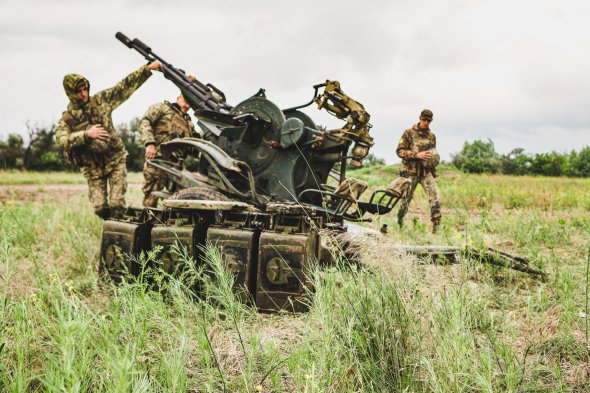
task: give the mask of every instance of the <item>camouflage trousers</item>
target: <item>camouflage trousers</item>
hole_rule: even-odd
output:
[[[143,195],[144,193],[143,205],[147,207],[157,207],[158,197],[152,195],[153,192],[160,191],[166,186],[167,176],[158,170],[150,166],[145,163],[143,172],[144,178],[142,189]]]
[[[127,173],[125,160],[122,160],[110,173],[99,178],[88,178],[89,194],[89,199],[93,206],[95,214],[104,219],[111,217],[122,217],[126,210],[125,194],[127,189]]]
[[[420,183],[428,198],[431,212],[431,219],[433,223],[438,224],[441,218],[440,203],[435,179],[432,173],[426,173],[425,175],[418,177],[409,177],[411,184],[407,197],[402,199],[400,205],[398,213],[398,223],[402,223],[404,218],[408,211],[409,205],[412,200],[417,185]]]

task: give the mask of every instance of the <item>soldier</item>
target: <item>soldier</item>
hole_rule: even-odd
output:
[[[401,228],[416,187],[419,182],[425,191],[429,201],[431,212],[431,218],[433,225],[432,232],[436,233],[439,225],[441,216],[440,209],[440,205],[435,178],[436,176],[435,169],[440,160],[439,154],[436,150],[436,136],[430,131],[429,126],[433,118],[433,114],[430,110],[426,109],[421,112],[419,123],[405,131],[396,150],[397,155],[402,159],[402,167],[400,175],[411,180],[411,185],[407,198],[402,199],[398,213],[398,223]]]
[[[181,137],[191,137],[198,136],[195,131],[194,126],[188,113],[190,107],[182,94],[177,97],[176,102],[172,104],[167,101],[150,106],[139,123],[139,129],[143,143],[146,147],[145,159],[148,160],[161,157],[160,145],[173,139]],[[144,163],[144,181],[142,189],[144,196],[143,205],[149,207],[157,207],[158,198],[152,193],[162,190],[165,186],[167,178],[165,174],[150,166]]]
[[[125,195],[127,186],[126,171],[126,161],[127,151],[114,128],[111,115],[113,111],[130,97],[151,75],[151,71],[160,69],[160,63],[155,61],[131,73],[115,86],[101,91],[90,97],[90,88],[89,81],[81,75],[69,74],[64,77],[63,85],[70,102],[58,124],[56,131],[56,143],[62,147],[70,162],[79,168],[89,184],[89,198],[93,206],[95,214],[104,219],[123,216],[126,208]],[[106,187],[110,186],[110,198]]]

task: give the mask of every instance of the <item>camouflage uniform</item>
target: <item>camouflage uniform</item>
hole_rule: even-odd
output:
[[[121,217],[125,210],[125,194],[127,186],[125,161],[127,152],[121,139],[114,129],[111,113],[124,102],[151,76],[151,72],[146,65],[130,74],[115,86],[92,95],[85,104],[75,93],[83,86],[90,88],[88,80],[80,75],[73,74],[65,75],[63,83],[65,91],[70,100],[67,110],[59,121],[56,131],[56,140],[58,145],[62,147],[70,162],[79,167],[89,186],[89,198],[96,214],[105,219],[112,215]],[[93,139],[88,137],[87,132],[94,124],[100,124],[109,133],[109,139],[104,141],[97,138]],[[106,185],[110,185],[110,201],[108,189]]]
[[[182,112],[176,103],[172,104],[166,101],[162,103],[154,104],[147,110],[139,124],[139,129],[144,145],[154,144],[156,149],[156,158],[161,158],[161,153],[160,148],[161,144],[180,137],[192,137],[197,135],[195,131],[194,126],[189,115]],[[151,193],[162,190],[165,187],[167,178],[165,174],[150,166],[144,163],[144,181],[142,189],[144,196],[143,205],[150,207],[157,207],[158,198]]]
[[[431,219],[433,223],[433,231],[435,231],[440,221],[441,216],[440,207],[440,203],[435,180],[436,175],[435,170],[436,164],[432,165],[416,158],[417,153],[428,150],[433,150],[438,162],[438,154],[434,149],[436,148],[436,136],[428,129],[419,129],[417,124],[405,131],[396,150],[397,155],[402,159],[402,167],[400,175],[411,180],[411,184],[407,197],[402,199],[398,213],[398,222],[401,226],[418,183],[421,184],[428,198],[431,211]]]

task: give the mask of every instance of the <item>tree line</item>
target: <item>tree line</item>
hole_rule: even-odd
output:
[[[25,144],[23,137],[17,134],[9,134],[7,140],[0,140],[0,169],[21,169],[39,171],[74,171],[75,167],[70,164],[64,155],[62,149],[55,143],[55,133],[56,125],[44,126],[26,124],[28,140]],[[127,167],[129,171],[141,171],[143,168],[145,149],[140,139],[138,131],[139,119],[135,118],[128,123],[119,124],[116,128],[128,152],[127,161]]]
[[[500,154],[496,152],[493,141],[489,139],[487,141],[477,140],[471,142],[465,142],[461,151],[452,156],[452,164],[462,171],[470,173],[489,173],[494,174],[498,173],[512,175],[535,175],[581,177],[590,177],[590,147],[584,147],[579,151],[574,151],[563,153],[554,152],[546,153],[526,154],[523,148],[516,148],[507,154]]]
[[[506,154],[496,152],[493,141],[489,139],[487,141],[479,140],[465,142],[461,151],[452,156],[452,164],[464,172],[518,175],[532,175],[590,177],[590,147],[585,147],[578,151],[567,153],[552,152],[548,153],[526,154],[523,148],[517,148]],[[68,162],[59,146],[55,142],[55,125],[43,126],[27,124],[28,141],[26,144],[22,136],[15,134],[9,134],[7,140],[0,140],[0,169],[22,169],[40,171],[71,171],[76,169]],[[141,171],[143,167],[145,150],[138,133],[139,118],[135,118],[129,122],[118,124],[117,129],[128,152],[127,167],[129,171]],[[385,165],[385,160],[370,154],[365,161],[365,165]]]

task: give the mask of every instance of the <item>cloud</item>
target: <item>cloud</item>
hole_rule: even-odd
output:
[[[269,98],[284,108],[309,101],[313,85],[328,79],[339,79],[345,92],[363,104],[372,117],[375,153],[391,162],[398,161],[393,151],[402,132],[417,120],[418,114],[425,106],[433,110],[441,154],[446,158],[460,149],[465,140],[492,138],[500,150],[520,146],[530,151],[568,150],[590,144],[589,124],[590,82],[586,75],[590,65],[590,56],[585,49],[590,45],[590,28],[585,20],[590,4],[582,0],[546,3],[531,0],[483,2],[464,0],[411,2],[378,0],[362,3],[345,0],[303,1],[265,0],[210,2],[179,0],[168,3],[152,0],[105,1],[90,3],[71,0],[43,1],[3,1],[0,17],[0,47],[4,60],[0,65],[0,82],[4,89],[0,99],[0,136],[24,130],[24,121],[55,122],[67,104],[60,82],[66,73],[75,72],[88,76],[94,89],[107,88],[144,62],[142,58],[113,39],[117,30],[144,41],[166,59],[223,90],[233,105],[264,87]],[[175,97],[176,88],[157,74],[114,114],[115,121],[125,121],[142,114],[151,103]],[[312,107],[306,110],[318,123],[334,127],[342,123]]]

